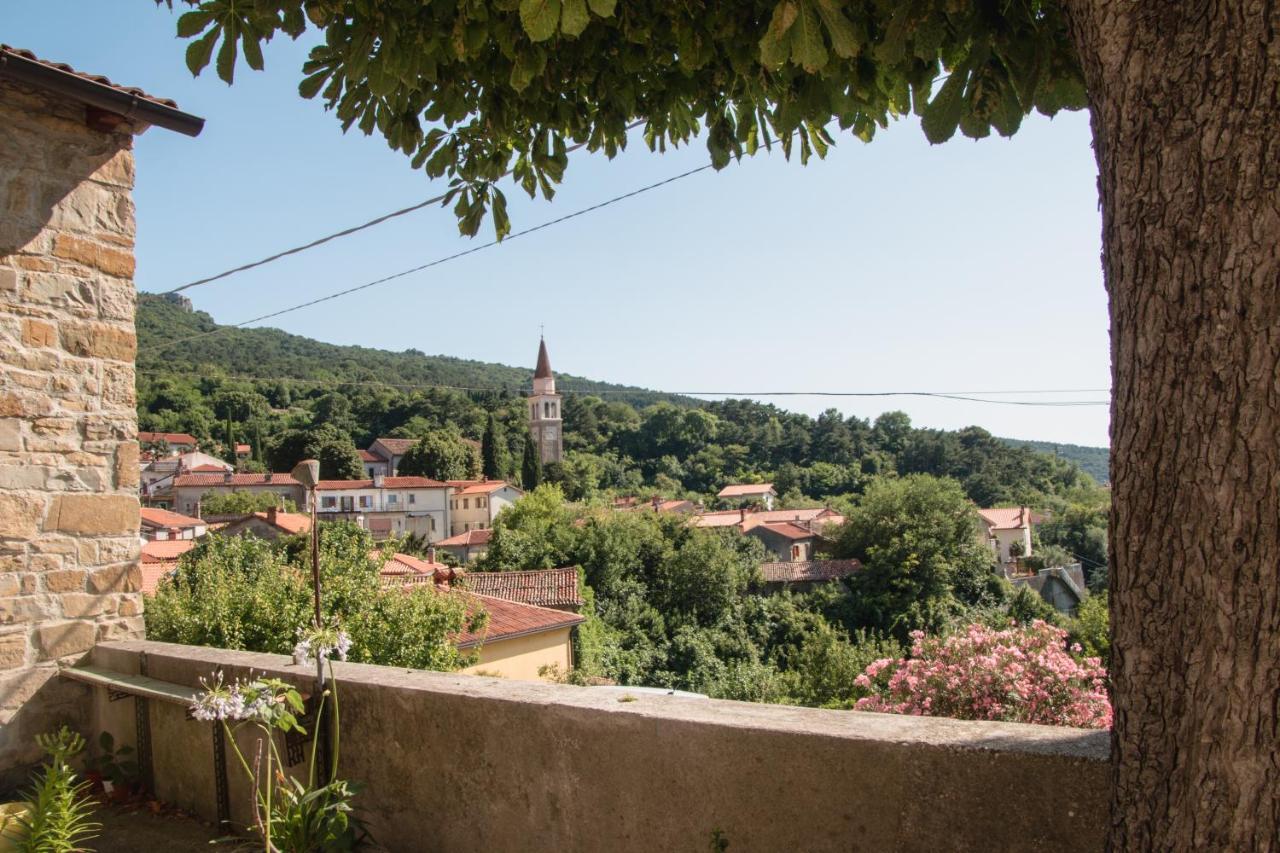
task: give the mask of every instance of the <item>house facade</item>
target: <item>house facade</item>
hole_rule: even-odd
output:
[[[274,540],[284,536],[291,536],[309,532],[311,528],[311,520],[309,514],[278,511],[275,507],[263,512],[256,512],[228,522],[218,529],[217,534],[224,536],[249,536],[266,540]]]
[[[768,550],[781,561],[790,562],[800,562],[814,560],[821,538],[821,534],[808,525],[792,522],[759,523],[746,531],[746,535],[760,539]]]
[[[998,563],[1005,564],[1015,562],[1017,556],[1032,556],[1032,544],[1033,513],[1029,507],[981,509],[977,511],[980,536],[992,550]],[[1021,549],[1021,554],[1013,553]]]
[[[509,679],[531,681],[544,680],[547,676],[542,674],[552,669],[566,674],[573,666],[572,628],[585,621],[584,617],[572,613],[510,601],[492,596],[459,592],[468,598],[469,606],[487,611],[489,617],[486,625],[477,632],[466,631],[454,641],[460,650],[476,652],[477,662],[459,671],[471,674],[494,675]]]
[[[361,459],[366,469],[367,476],[371,478],[380,473],[386,476],[398,476],[400,462],[405,454],[418,443],[417,439],[381,437],[375,440],[368,450],[361,452]]]
[[[140,533],[144,539],[156,541],[177,540],[194,540],[207,534],[208,528],[205,522],[201,519],[176,513],[165,509],[152,507],[142,507],[140,511],[141,517]]]
[[[731,505],[742,506],[754,504],[762,506],[767,510],[773,510],[777,495],[771,482],[761,484],[733,484],[725,486],[717,495],[721,500]]]
[[[306,489],[288,474],[276,473],[238,473],[226,472],[202,472],[183,474],[175,478],[172,489],[174,510],[190,516],[200,517],[202,500],[205,494],[228,494],[239,491],[254,493],[270,493],[290,500],[299,508],[306,507]]]
[[[465,565],[484,557],[487,552],[492,536],[492,529],[473,529],[438,541],[434,544],[439,548],[451,554],[461,563]]]
[[[319,520],[351,520],[370,532],[375,539],[385,539],[393,536],[416,535],[431,543],[446,537],[450,528],[449,484],[423,477],[388,477],[379,475],[367,480],[339,480],[321,481],[316,488],[317,512]]]
[[[175,433],[140,431],[138,435],[139,444],[145,450],[153,453],[158,456],[174,456],[197,451],[198,443],[194,437],[185,433]]]
[[[494,521],[500,511],[512,505],[524,495],[521,490],[503,481],[449,481],[450,491],[450,537],[471,531],[491,529]]]

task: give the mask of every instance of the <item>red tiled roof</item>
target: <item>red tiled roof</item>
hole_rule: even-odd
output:
[[[244,453],[246,454],[251,452],[252,447],[248,444],[239,444],[239,442],[236,446],[236,454]]]
[[[443,488],[447,487],[446,483],[424,477],[410,476],[403,477],[383,477],[383,489]],[[375,488],[373,479],[362,479],[360,480],[322,480],[317,483],[317,490],[322,491],[349,490],[362,490]]]
[[[694,523],[701,527],[717,527],[743,525],[744,530],[763,523],[796,522],[808,522],[821,525],[838,524],[844,521],[843,516],[827,507],[761,511],[746,511],[744,525],[742,510],[719,511],[703,513],[694,517]]]
[[[369,463],[384,463],[387,461],[381,456],[368,450],[360,449],[358,452],[362,462]]]
[[[1030,525],[1030,508],[1022,507],[1008,508],[979,509],[978,513],[987,526],[993,529],[1019,529]]]
[[[861,568],[861,562],[855,559],[847,560],[828,560],[785,562],[768,562],[761,565],[761,571],[766,582],[776,583],[791,582],[810,582],[831,580],[850,576]]]
[[[465,575],[463,583],[465,588],[473,592],[522,603],[546,607],[569,605],[581,606],[584,602],[578,591],[578,576],[575,567],[546,570],[488,572],[472,572]]]
[[[482,609],[490,615],[487,625],[478,632],[465,631],[455,638],[455,643],[461,650],[486,643],[512,639],[517,637],[570,627],[585,621],[585,617],[572,613],[520,603],[482,594],[463,593],[467,598],[470,611]]]
[[[177,477],[174,483],[175,487],[208,486],[228,485],[233,486],[294,486],[300,488],[302,486],[287,473],[234,473],[227,477],[225,473],[200,473],[185,474]]]
[[[381,569],[380,574],[385,575],[432,575],[437,571],[451,568],[443,563],[428,561],[405,553],[393,553]],[[375,551],[370,554],[371,559],[379,559],[379,553]]]
[[[173,100],[151,95],[136,87],[129,87],[114,83],[107,76],[91,74],[79,71],[67,64],[41,59],[29,50],[16,48],[6,45],[0,44],[0,53],[10,53],[41,64],[111,88],[123,93],[147,100],[157,104],[176,109],[178,105]]]
[[[143,563],[153,562],[176,562],[180,556],[196,546],[195,540],[161,540],[159,541],[148,541],[143,544],[141,552],[141,559]]]
[[[180,528],[191,527],[206,524],[203,520],[170,511],[165,509],[150,507],[141,507],[140,512],[142,522],[147,525],[158,527],[176,527]]]
[[[380,444],[396,455],[402,455],[418,443],[418,439],[391,438],[381,437],[376,440],[376,443]]]
[[[752,496],[753,495],[762,494],[773,491],[773,483],[764,483],[760,484],[737,484],[725,486],[717,495],[723,498]]]
[[[479,530],[471,530],[440,540],[435,543],[438,547],[463,547],[488,544],[492,536],[492,529],[481,529]]]
[[[457,490],[456,495],[462,496],[476,494],[488,494],[506,487],[516,488],[505,481],[499,480],[452,480],[447,481],[447,485]]]
[[[811,538],[818,536],[816,532],[808,528],[789,522],[766,523],[753,526],[751,529],[766,529],[785,538],[793,540],[799,540]]]
[[[140,431],[138,434],[138,442],[145,443],[164,442],[171,445],[184,444],[195,446],[197,441],[192,435],[181,433],[173,433]]]
[[[188,473],[202,473],[221,472],[233,470],[230,466],[223,467],[218,465],[210,464],[201,464],[188,469]]]
[[[294,535],[311,531],[311,520],[308,515],[301,513],[275,512],[273,521],[270,513],[263,511],[253,513],[254,516],[268,523],[286,533]]]

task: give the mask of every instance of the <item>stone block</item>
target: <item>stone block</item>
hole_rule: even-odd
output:
[[[8,417],[0,419],[0,451],[15,452],[21,449],[21,431],[22,421],[17,418]]]
[[[43,496],[32,494],[18,494],[0,493],[0,537],[13,537],[21,539],[30,539],[35,537],[39,530],[40,520],[44,517],[45,500]]]
[[[144,636],[145,631],[143,618],[138,615],[124,619],[101,622],[97,624],[97,642],[109,642],[121,640],[140,639]]]
[[[140,616],[143,611],[143,604],[141,594],[123,596],[118,604],[117,611],[118,615],[125,617]]]
[[[58,257],[89,266],[111,275],[123,278],[133,278],[135,263],[133,253],[103,246],[96,243],[66,234],[58,234],[54,241],[53,254]]]
[[[42,348],[56,346],[57,340],[57,331],[53,325],[37,320],[28,318],[23,321],[22,334],[22,341],[25,346]]]
[[[120,593],[137,592],[141,590],[142,577],[140,565],[136,562],[125,562],[92,571],[88,577],[88,590],[93,593]]]
[[[44,577],[44,584],[47,591],[55,593],[84,592],[86,585],[86,571],[79,569],[66,569],[47,573]],[[75,615],[68,612],[68,616]]]
[[[6,268],[0,268],[0,293],[17,293],[17,274],[15,270]]]
[[[25,665],[27,652],[27,634],[25,630],[0,635],[0,669],[14,669]]]
[[[11,625],[36,623],[61,618],[61,602],[57,596],[43,595],[19,595],[0,600],[0,624]],[[23,579],[24,587],[27,578],[31,578],[34,584],[35,575],[26,575]]]
[[[44,666],[17,670],[0,674],[0,709],[13,710],[19,708],[29,701],[45,684],[49,679],[56,676],[58,670],[52,666]]]
[[[9,597],[18,594],[20,584],[18,574],[11,572],[0,574],[0,598]]]
[[[96,311],[96,303],[91,283],[85,279],[70,275],[32,272],[23,276],[22,297],[23,303],[46,304],[82,309],[86,312]]]
[[[65,350],[74,355],[89,358],[101,358],[132,362],[136,354],[136,337],[133,331],[117,326],[104,323],[63,323],[62,328],[62,343]]]
[[[46,530],[87,535],[137,533],[140,521],[139,505],[136,497],[128,495],[75,495],[65,494],[55,496],[44,526]]]
[[[114,612],[115,602],[110,596],[90,593],[67,593],[61,596],[63,612],[66,617],[74,619],[83,619]]]
[[[139,444],[135,441],[121,443],[117,449],[115,464],[115,486],[120,489],[134,488],[138,486],[140,477],[139,460]]]
[[[88,651],[95,641],[97,634],[94,624],[82,620],[41,626],[35,630],[35,645],[41,660],[52,660]]]

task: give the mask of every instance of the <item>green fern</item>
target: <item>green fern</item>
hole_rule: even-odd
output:
[[[85,743],[81,736],[64,727],[54,734],[37,736],[36,741],[51,758],[37,776],[28,794],[30,809],[27,815],[16,819],[25,836],[15,842],[19,853],[73,853],[86,849],[80,844],[96,836],[102,826],[91,819],[93,805],[88,796],[88,783],[78,779],[68,760],[83,750]]]

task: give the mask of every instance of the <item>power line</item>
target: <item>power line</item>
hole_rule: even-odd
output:
[[[325,296],[237,323],[218,327],[214,330],[176,339],[139,352],[161,351],[178,344],[217,334],[227,329],[239,328],[283,315],[389,282],[499,245],[499,241],[495,239],[488,242],[373,281],[331,293]],[[508,235],[503,242],[508,242],[617,203],[712,168],[712,164],[708,163],[629,192],[526,229]]]
[[[599,396],[604,395],[627,396],[647,395],[656,396],[720,396],[737,398],[785,396],[894,397],[904,396],[937,398],[991,404],[1035,406],[1079,406],[1108,405],[1107,401],[1029,401],[987,400],[967,395],[1039,394],[1076,393],[1070,390],[1054,389],[1042,389],[1023,391],[1008,391],[1004,390],[959,392],[903,391],[840,392],[828,391],[671,391],[644,389],[585,389],[559,388],[560,393],[584,396]],[[440,383],[396,383],[374,380],[315,380],[292,377],[260,377],[236,375],[227,378],[263,383],[292,382],[307,385],[364,386],[392,388],[399,390],[449,390],[472,393],[500,393],[513,390],[509,387],[486,387],[451,385]],[[140,373],[154,373],[159,371],[145,370]],[[524,385],[514,390],[524,391]]]
[[[416,204],[390,212],[365,222],[324,236],[311,241],[201,279],[196,280],[161,293],[174,294],[229,277],[235,274],[259,267],[291,255],[300,253],[340,238],[362,231],[398,217],[444,201],[448,197],[445,193],[425,200]],[[569,147],[564,151],[566,155],[583,147],[588,143],[584,141]],[[628,125],[624,130],[629,131],[639,126],[643,121],[638,120]],[[497,180],[510,176],[512,170],[508,169]]]

